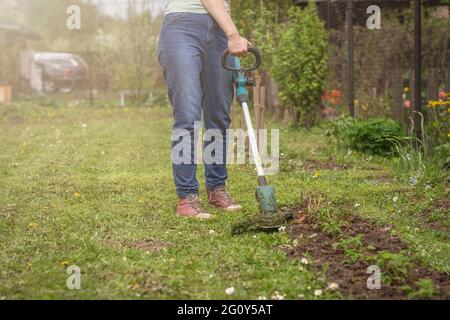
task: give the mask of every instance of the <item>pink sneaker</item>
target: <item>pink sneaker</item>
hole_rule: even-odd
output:
[[[200,198],[195,194],[191,194],[185,199],[179,199],[179,206],[178,204],[177,214],[186,217],[188,217],[200,219],[208,219],[212,217],[212,216],[204,211],[203,211]]]
[[[208,202],[209,204],[227,211],[237,211],[242,209],[242,206],[236,203],[232,198],[228,192],[225,187],[221,187],[214,190],[208,192]]]

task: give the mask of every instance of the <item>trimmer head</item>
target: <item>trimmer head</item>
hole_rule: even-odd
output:
[[[285,225],[286,221],[284,215],[280,214],[277,209],[275,193],[274,187],[270,186],[258,186],[256,189],[256,198],[258,202],[259,208],[259,213],[257,216],[257,222],[260,228],[267,229],[273,229],[278,228]]]

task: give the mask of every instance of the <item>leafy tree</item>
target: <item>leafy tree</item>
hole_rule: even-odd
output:
[[[261,14],[260,10],[267,10],[272,12],[272,16],[274,21],[276,22],[284,20],[287,16],[288,11],[293,5],[293,0],[247,0],[245,1],[232,1],[232,13],[234,17],[238,27],[243,33],[248,35],[251,34],[253,29],[255,25],[256,18],[251,19],[248,15],[248,12],[254,12],[258,18]]]
[[[148,12],[147,7],[151,2],[147,0],[139,3],[140,9],[136,0],[130,0],[130,5],[128,11],[128,18],[126,21],[122,20],[113,21],[103,29],[99,29],[96,34],[96,38],[98,58],[98,62],[106,73],[111,81],[111,85],[116,89],[125,89],[134,91],[133,95],[136,101],[141,102],[147,98],[145,94],[149,88],[161,86],[161,78],[160,71],[156,56],[157,37],[159,32],[159,27],[161,23],[161,17],[152,17]]]
[[[261,0],[258,10],[249,9],[242,13],[242,19],[253,21],[252,29],[248,33],[248,35],[251,40],[259,49],[263,58],[262,61],[262,65],[263,69],[269,72],[273,64],[273,58],[277,40],[276,25],[274,21],[274,15],[272,11],[267,8]]]
[[[273,56],[273,66],[270,71],[275,80],[280,85],[280,97],[285,105],[289,107],[296,125],[301,122],[307,127],[314,125],[316,118],[316,110],[324,89],[327,70],[328,52],[328,37],[323,23],[318,16],[316,5],[310,3],[304,10],[294,7],[289,10],[289,22],[278,27],[279,40],[276,46],[277,49]]]

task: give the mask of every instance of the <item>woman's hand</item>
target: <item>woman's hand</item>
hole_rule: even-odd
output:
[[[248,47],[252,45],[251,44],[246,38],[242,37],[237,32],[228,36],[228,49],[231,55],[238,56],[238,57],[243,55],[248,52]]]
[[[222,30],[227,36],[228,40],[228,49],[230,53],[235,56],[241,56],[248,52],[248,48],[251,44],[248,40],[240,36],[237,28],[233,21],[229,12],[228,12],[224,1],[210,0],[201,0],[204,6],[207,10],[209,14],[213,17]]]

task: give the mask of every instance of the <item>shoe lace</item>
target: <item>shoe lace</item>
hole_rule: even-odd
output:
[[[202,213],[201,201],[198,195],[194,194],[190,194],[186,199],[186,201],[189,206],[190,207],[198,212]]]
[[[225,200],[226,201],[231,204],[235,204],[235,203],[234,199],[233,199],[225,188],[219,188],[213,191],[216,196],[220,198]]]

